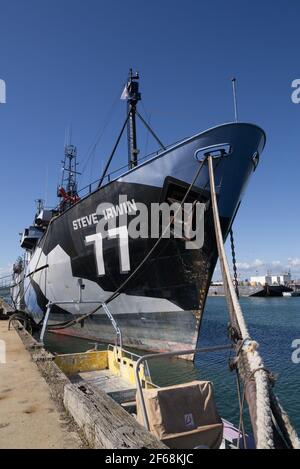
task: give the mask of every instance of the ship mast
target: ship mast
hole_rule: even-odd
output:
[[[65,145],[65,155],[63,164],[62,185],[66,191],[69,196],[74,196],[77,192],[77,186],[76,175],[77,173],[76,168],[78,163],[76,162],[77,156],[77,148],[73,145]]]
[[[40,212],[44,209],[44,200],[40,198],[35,200],[36,205],[37,215],[41,213]]]
[[[73,204],[78,200],[77,187],[77,174],[81,174],[75,170],[78,164],[77,161],[77,147],[69,143],[65,143],[64,154],[64,160],[61,162],[63,163],[61,184],[58,188],[57,196],[62,199],[60,205],[61,210],[63,211],[67,208]]]
[[[121,99],[127,101],[127,112],[126,119],[118,136],[114,146],[99,180],[98,187],[101,187],[104,180],[107,176],[107,173],[114,156],[126,127],[127,125],[128,149],[128,166],[129,170],[135,168],[138,164],[138,160],[137,158],[139,151],[137,147],[136,124],[136,115],[164,151],[166,148],[150,126],[137,110],[137,104],[141,99],[141,94],[139,91],[139,72],[132,73],[134,72],[130,68],[128,80],[121,96]]]
[[[128,164],[129,170],[137,166],[137,158],[139,151],[137,147],[136,122],[136,108],[137,104],[141,99],[141,94],[139,91],[139,72],[132,73],[134,72],[130,68],[128,81],[126,86],[127,108],[128,121],[127,122],[128,149]]]

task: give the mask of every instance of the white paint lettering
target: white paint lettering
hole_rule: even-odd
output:
[[[114,228],[108,230],[108,235],[111,239],[112,238],[118,237],[119,241],[119,253],[120,269],[121,273],[126,273],[130,271],[129,245],[128,231],[127,226],[123,226]]]
[[[102,276],[105,275],[105,269],[103,255],[103,241],[102,234],[100,233],[95,233],[97,234],[87,236],[85,237],[85,241],[87,245],[93,244],[94,246],[94,252],[95,252],[97,268],[98,276]]]

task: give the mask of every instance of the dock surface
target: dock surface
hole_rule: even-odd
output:
[[[36,365],[32,360],[30,354],[25,348],[17,332],[13,327],[8,332],[8,321],[0,321],[0,346],[5,345],[6,353],[1,355],[0,366],[0,448],[45,448],[62,449],[67,448],[74,449],[82,447],[82,442],[76,431],[71,431],[63,413],[59,411],[51,397],[48,386],[39,371]],[[4,355],[6,363],[2,363]]]

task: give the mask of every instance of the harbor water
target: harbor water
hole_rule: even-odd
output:
[[[300,339],[300,297],[258,298],[252,298],[241,298],[240,302],[252,337],[259,342],[261,353],[267,368],[275,374],[277,379],[275,390],[282,404],[289,415],[299,434],[300,432],[300,401],[299,397],[300,385],[300,364],[293,363],[292,358],[293,349],[292,342],[296,339]],[[219,412],[221,416],[238,425],[239,410],[238,406],[236,377],[235,373],[229,371],[228,361],[232,352],[222,352],[199,354],[193,363],[175,359],[169,360],[157,360],[151,361],[150,369],[153,380],[159,385],[169,385],[195,379],[213,380]],[[227,335],[228,313],[225,297],[208,297],[201,328],[198,347],[203,347],[228,343]],[[47,346],[53,351],[58,353],[80,351],[91,349],[93,345],[90,341],[47,334]]]
[[[300,385],[300,364],[294,363],[292,359],[293,348],[292,344],[295,339],[300,339],[300,297],[280,297],[278,298],[241,298],[240,302],[252,337],[259,342],[261,353],[267,368],[275,374],[277,379],[275,390],[283,406],[288,413],[299,435],[300,433],[300,401],[299,397]],[[223,351],[197,355],[194,363],[176,359],[168,360],[152,360],[150,368],[152,378],[159,386],[168,385],[198,379],[213,381],[219,412],[225,418],[238,426],[239,410],[237,396],[236,374],[229,371],[228,361],[233,352]],[[228,343],[227,333],[228,315],[225,297],[208,297],[204,314],[199,340],[198,347],[204,347]],[[46,347],[54,353],[67,353],[83,351],[93,348],[94,344],[89,341],[55,334],[47,334],[45,339]]]

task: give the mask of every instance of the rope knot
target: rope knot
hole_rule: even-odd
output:
[[[242,351],[246,353],[254,353],[259,347],[259,343],[249,337],[244,338],[239,346],[239,348],[237,354],[238,354]]]
[[[237,327],[234,325],[230,323],[228,323],[227,330],[228,336],[234,343],[238,343],[241,339],[242,341],[241,335]]]

